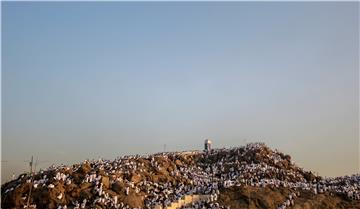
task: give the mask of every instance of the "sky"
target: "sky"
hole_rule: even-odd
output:
[[[260,141],[273,148],[291,155],[299,166],[325,176],[335,176],[359,173],[359,2],[297,2],[258,2],[254,3],[240,2],[106,2],[1,2],[2,6],[2,127],[1,156],[2,182],[9,180],[13,173],[18,174],[29,169],[26,163],[32,155],[38,160],[38,168],[45,168],[51,165],[70,164],[101,157],[110,159],[129,154],[142,154],[162,152],[166,143],[166,151],[202,150],[204,139],[210,138],[217,148],[240,146],[246,143]]]

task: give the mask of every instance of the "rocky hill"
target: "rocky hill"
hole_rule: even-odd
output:
[[[336,178],[322,178],[302,169],[293,163],[290,156],[272,149],[261,143],[253,143],[245,146],[228,149],[216,149],[209,152],[196,151],[184,152],[159,153],[145,156],[125,156],[112,160],[98,160],[86,161],[70,166],[51,167],[31,175],[27,174],[22,174],[15,180],[8,182],[1,186],[1,208],[7,209],[16,208],[42,208],[46,209],[87,208],[170,208],[171,203],[179,200],[185,196],[198,195],[205,195],[207,199],[184,206],[190,208],[251,208],[255,209],[260,208],[280,209],[291,208],[295,209],[299,208],[360,208],[360,175],[347,176]]]

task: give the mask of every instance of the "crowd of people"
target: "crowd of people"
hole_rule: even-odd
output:
[[[290,206],[292,206],[296,203],[295,202],[296,197],[300,196],[300,192],[294,193],[296,192],[291,192],[293,193],[289,194],[284,202],[278,206],[278,209],[285,209]]]
[[[56,204],[58,209],[66,209],[70,207],[76,209],[93,207],[97,205],[108,208],[133,208],[124,201],[120,201],[119,196],[124,196],[135,195],[143,197],[143,208],[154,208],[159,205],[165,208],[175,201],[186,195],[197,194],[209,194],[214,198],[210,201],[194,203],[193,208],[226,208],[216,202],[221,189],[236,186],[269,187],[284,187],[299,190],[309,190],[315,194],[327,192],[344,195],[351,199],[360,200],[360,175],[335,178],[320,178],[295,166],[289,157],[278,151],[274,151],[261,143],[252,143],[245,146],[227,149],[217,149],[205,152],[169,152],[143,156],[137,155],[120,157],[112,161],[108,160],[88,160],[71,167],[65,166],[54,167],[41,171],[32,177],[25,175],[20,176],[15,182],[19,185],[25,180],[33,185],[33,191],[45,187],[49,190],[54,190],[56,186],[60,184],[68,186],[75,184],[79,186],[86,184],[92,186],[92,198],[81,198],[70,202],[65,200],[66,192],[58,192],[56,196],[58,200]],[[292,205],[297,194],[293,193],[277,208],[282,209]],[[17,186],[5,189],[3,195],[13,191]],[[167,180],[154,179],[154,176],[166,176]],[[35,202],[31,201],[32,207],[36,207]],[[108,191],[115,190],[116,194]],[[25,195],[25,199],[30,198]]]
[[[326,178],[319,182],[317,190],[320,194],[326,191],[330,191],[338,194],[342,194],[346,195],[347,198],[353,200],[360,200],[360,175],[350,175],[352,176],[347,176],[332,178]]]
[[[214,201],[198,201],[200,202],[195,202],[187,206],[184,206],[179,209],[195,209],[193,208],[200,209],[230,209],[230,207],[220,205],[218,202]]]

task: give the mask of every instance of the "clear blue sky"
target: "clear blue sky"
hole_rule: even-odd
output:
[[[299,165],[328,176],[351,174],[359,171],[358,140],[359,88],[359,3],[247,3],[243,2],[223,3],[146,3],[142,2],[80,3],[69,2],[47,3],[2,2],[2,161],[2,174],[5,179],[13,172],[18,173],[28,168],[24,162],[33,155],[38,157],[45,168],[50,162],[71,164],[89,158],[114,158],[119,155],[162,151],[164,143],[169,150],[202,149],[203,139],[212,138],[216,147],[226,147],[243,145],[245,141],[263,141],[272,147],[291,154]]]

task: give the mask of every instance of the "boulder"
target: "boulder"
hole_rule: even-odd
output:
[[[141,180],[141,176],[136,174],[132,174],[130,181],[134,182],[136,184],[140,182]]]
[[[113,183],[111,187],[112,190],[117,193],[120,194],[122,190],[123,186],[120,182],[116,181],[118,182]]]
[[[102,183],[104,188],[108,189],[110,185],[109,179],[110,178],[106,176],[102,176],[101,180],[101,184]]]
[[[91,167],[89,163],[85,163],[79,168],[79,172],[83,174],[86,174],[90,172],[91,171]]]

